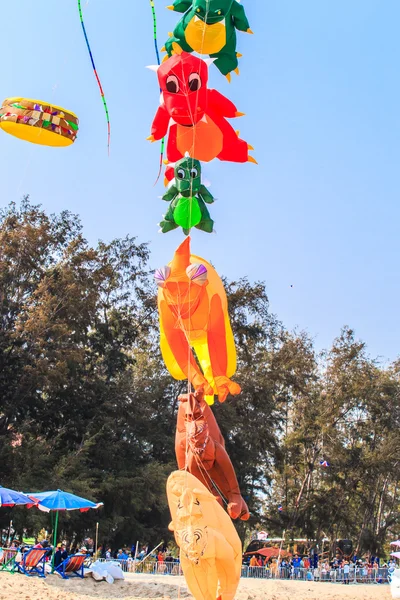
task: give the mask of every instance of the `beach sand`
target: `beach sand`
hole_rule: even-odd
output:
[[[139,598],[143,600],[156,600],[160,599],[170,600],[191,599],[183,578],[164,576],[128,575],[126,580],[110,585],[104,582],[95,582],[92,578],[63,580],[57,576],[49,576],[45,579],[14,574],[0,573],[0,600],[91,600],[96,597],[105,600],[133,600]],[[389,585],[352,585],[346,586],[339,584],[243,579],[241,583],[235,600],[370,600],[391,598]]]

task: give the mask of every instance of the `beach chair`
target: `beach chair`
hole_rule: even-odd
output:
[[[4,548],[0,550],[0,571],[6,571],[13,574],[15,567],[15,559],[19,550],[12,548]]]
[[[17,569],[19,573],[21,573],[29,576],[36,575],[40,577],[45,577],[45,559],[48,549],[37,549],[33,548],[24,554],[21,563],[15,563],[14,570]]]
[[[68,579],[69,577],[74,575],[81,578],[84,578],[84,563],[87,557],[85,554],[79,554],[77,555],[71,555],[60,564],[55,570],[63,579]]]

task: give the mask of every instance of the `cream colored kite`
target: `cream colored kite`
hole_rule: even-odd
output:
[[[242,546],[238,535],[229,516],[218,503],[214,497],[200,481],[188,472],[176,471],[171,474],[167,483],[167,495],[172,518],[170,529],[174,532],[176,541],[180,548],[180,561],[189,590],[197,600],[234,600],[241,574],[242,554]]]

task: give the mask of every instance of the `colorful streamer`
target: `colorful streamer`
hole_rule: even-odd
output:
[[[155,7],[154,0],[150,0],[151,8],[152,8],[153,20],[154,40],[157,59],[158,64],[160,65],[160,57],[158,48],[157,37],[157,21]]]
[[[152,8],[153,22],[153,27],[154,41],[157,60],[158,65],[162,64],[161,63],[160,56],[158,48],[157,33],[157,20],[155,7],[154,0],[150,0],[151,10]],[[165,137],[163,137],[161,141],[160,158],[160,162],[158,175],[154,185],[156,185],[160,178],[163,166],[163,159],[165,147]]]
[[[84,23],[82,10],[81,5],[81,0],[78,0],[78,7],[80,18],[81,24],[85,38],[92,65],[94,72],[100,91],[106,115],[108,128],[108,155],[110,152],[110,148],[111,130],[109,114],[108,108],[104,93],[101,82],[98,75],[94,61],[86,30]]]

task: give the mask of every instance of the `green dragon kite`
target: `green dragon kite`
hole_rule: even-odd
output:
[[[236,29],[243,32],[252,33],[246,16],[244,7],[236,0],[175,0],[173,4],[167,7],[171,10],[185,14],[180,20],[170,38],[166,43],[164,48],[169,57],[181,49],[187,52],[197,52],[215,59],[215,64],[220,71],[230,82],[232,70],[239,74],[238,60],[241,56],[236,50],[237,41]]]
[[[199,161],[189,157],[185,157],[176,163],[174,169],[175,180],[167,192],[161,199],[171,203],[169,208],[163,220],[160,224],[161,232],[166,233],[181,226],[186,236],[189,235],[191,227],[195,227],[208,233],[212,233],[214,223],[211,218],[205,203],[212,204],[215,200],[205,186],[201,184],[201,165]]]

